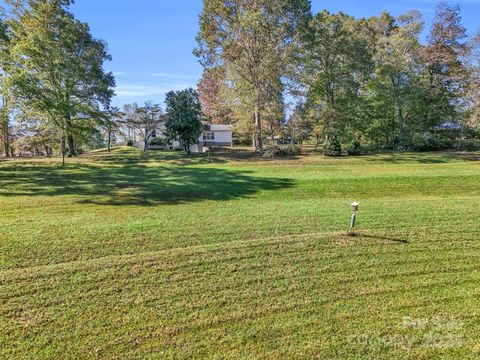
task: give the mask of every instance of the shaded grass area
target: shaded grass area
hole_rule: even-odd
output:
[[[152,166],[148,167],[140,164],[125,166],[108,166],[80,164],[66,169],[56,167],[34,166],[4,166],[0,179],[3,185],[0,191],[0,196],[8,197],[33,196],[77,196],[79,202],[103,205],[143,205],[175,204],[206,200],[225,200],[252,195],[262,190],[275,190],[292,187],[292,179],[270,179],[252,176],[250,171],[228,171],[224,169]]]
[[[335,159],[312,156],[286,161],[247,161],[227,153],[217,155],[217,163],[207,164],[202,156],[185,158],[179,153],[138,153],[130,149],[118,149],[111,155],[101,152],[73,161],[64,170],[54,161],[8,161],[0,164],[0,357],[5,358],[169,358],[220,358],[224,357],[376,359],[478,358],[480,354],[479,224],[476,209],[480,199],[480,167],[473,154],[407,154]],[[344,236],[349,219],[349,203],[360,200],[359,236],[351,238]]]

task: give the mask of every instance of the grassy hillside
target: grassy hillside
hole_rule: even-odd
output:
[[[238,357],[277,357],[453,359],[480,357],[480,256],[478,208],[480,201],[480,156],[453,153],[382,155],[357,158],[328,159],[313,155],[299,159],[268,161],[253,159],[246,153],[220,154],[211,165],[201,156],[184,157],[181,153],[143,153],[124,148],[110,154],[99,152],[71,161],[63,169],[57,160],[0,161],[0,358],[81,358]],[[359,237],[345,237],[350,215],[350,202],[361,201],[358,223]]]

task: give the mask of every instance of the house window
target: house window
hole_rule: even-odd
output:
[[[205,131],[203,134],[203,140],[206,141],[210,141],[215,140],[215,133],[210,131]]]

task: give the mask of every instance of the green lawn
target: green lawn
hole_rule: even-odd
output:
[[[289,160],[264,161],[240,152],[218,155],[210,165],[203,156],[186,157],[180,153],[153,153],[145,155],[124,147],[109,155],[102,151],[70,161],[63,169],[58,160],[0,161],[0,358],[114,358],[119,359],[170,358],[291,358],[386,359],[480,358],[480,154],[403,154],[331,159],[315,155]],[[346,237],[352,200],[361,202],[357,238]]]

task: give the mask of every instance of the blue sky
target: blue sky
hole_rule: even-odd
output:
[[[164,94],[170,90],[177,90],[196,85],[202,73],[202,68],[192,53],[198,28],[198,16],[202,7],[202,0],[138,0],[134,1],[112,0],[77,0],[72,9],[77,18],[90,24],[94,36],[106,40],[114,60],[107,64],[107,69],[113,71],[116,76],[117,86],[114,104],[118,106],[133,102],[142,103],[147,100],[152,100],[163,104]],[[366,17],[377,15],[385,10],[397,15],[412,9],[418,9],[423,13],[427,28],[432,20],[437,0],[397,0],[385,1],[363,0],[313,0],[312,5],[315,12],[326,9],[332,12],[341,11],[359,17]],[[464,24],[471,34],[480,29],[480,0],[461,0],[452,3],[461,5]]]

